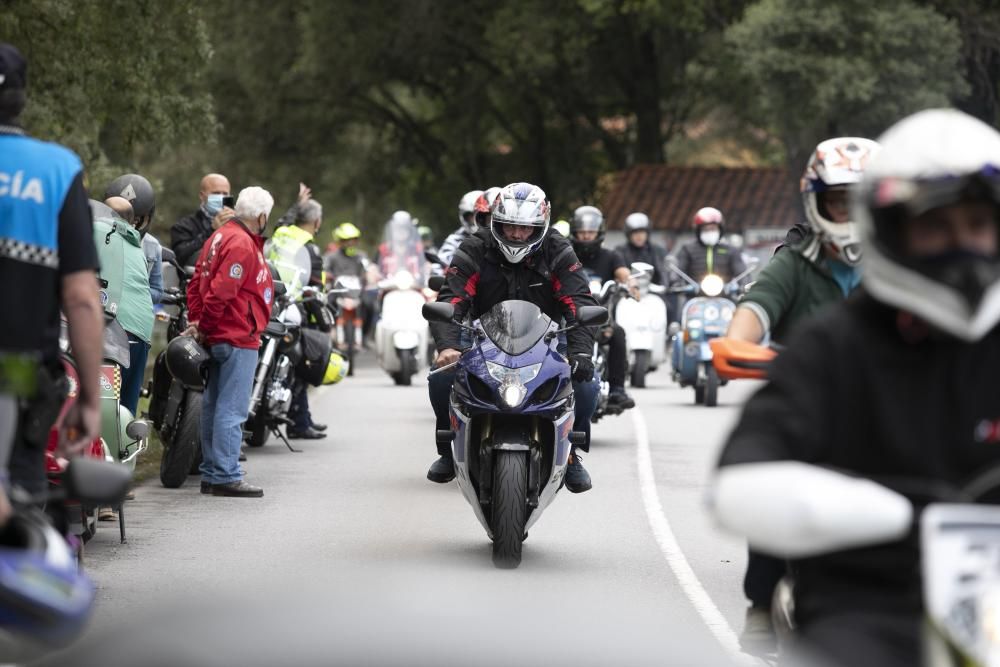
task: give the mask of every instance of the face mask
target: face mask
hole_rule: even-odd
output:
[[[708,246],[713,246],[718,243],[721,237],[721,233],[717,230],[708,230],[700,233],[700,239],[702,243]]]
[[[206,212],[213,217],[222,210],[223,199],[224,195],[220,194],[209,194],[205,203]]]

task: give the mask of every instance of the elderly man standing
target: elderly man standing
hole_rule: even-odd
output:
[[[211,173],[204,176],[201,181],[199,197],[201,202],[200,208],[193,213],[180,219],[171,229],[171,246],[179,263],[183,266],[190,266],[194,264],[205,242],[211,234],[234,215],[233,210],[223,205],[223,198],[230,196],[230,184],[227,178],[220,174]]]
[[[239,464],[242,424],[246,421],[260,342],[260,334],[269,321],[273,295],[273,283],[262,253],[264,242],[263,234],[274,203],[273,197],[264,189],[254,186],[240,191],[233,216],[216,231],[205,244],[198,258],[195,274],[187,288],[190,327],[183,333],[195,336],[207,349],[211,358],[201,415],[201,433],[203,460],[201,492],[217,496],[262,497],[263,490],[244,481]]]

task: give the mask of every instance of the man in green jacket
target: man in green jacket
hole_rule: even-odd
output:
[[[860,138],[833,138],[819,144],[807,166],[801,182],[801,191],[809,229],[801,239],[798,226],[788,235],[792,242],[776,253],[740,301],[726,336],[759,344],[768,333],[773,341],[783,343],[802,320],[847,297],[861,283],[857,265],[861,258],[860,235],[851,219],[848,199],[849,189],[860,181],[863,170],[878,150],[877,142]],[[776,647],[770,614],[773,591],[787,569],[784,561],[750,550],[743,590],[751,603],[741,639],[744,650],[754,654],[771,653]]]

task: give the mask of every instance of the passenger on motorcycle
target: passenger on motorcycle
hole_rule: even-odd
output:
[[[575,209],[570,228],[570,237],[573,248],[585,271],[599,279],[602,284],[612,279],[626,289],[630,281],[630,272],[621,256],[618,252],[602,247],[606,229],[602,212],[594,206],[582,206]],[[633,408],[636,402],[625,392],[625,380],[628,368],[628,355],[625,330],[614,322],[610,327],[609,351],[608,360],[609,406],[621,410]]]
[[[635,212],[626,217],[624,225],[627,242],[617,248],[617,252],[621,255],[627,266],[637,262],[647,263],[653,266],[652,283],[659,285],[667,285],[664,276],[666,257],[666,249],[651,242],[650,237],[651,227],[649,218],[645,213]]]
[[[437,254],[446,265],[450,264],[454,254],[463,241],[473,234],[478,228],[475,207],[477,200],[485,193],[481,190],[474,190],[466,193],[460,200],[458,207],[460,226],[457,230],[448,236],[442,244]]]
[[[459,246],[447,273],[447,281],[437,300],[455,304],[456,321],[478,318],[500,302],[511,299],[531,301],[552,319],[572,325],[579,307],[595,303],[571,244],[559,234],[550,232],[550,204],[539,187],[526,183],[514,183],[501,190],[479,230]],[[575,429],[586,432],[586,443],[579,448],[589,451],[590,420],[596,405],[599,386],[592,361],[593,331],[578,327],[567,334],[567,357],[571,366],[576,398]],[[467,344],[458,325],[432,324],[437,352],[434,366],[439,367],[456,363]],[[448,404],[454,373],[445,371],[431,376],[429,382],[430,400],[436,416],[436,430],[451,429]],[[565,480],[566,488],[575,493],[589,490],[593,484],[574,447]],[[455,475],[451,449],[445,444],[438,444],[439,459],[432,464],[427,475],[432,482],[449,482]]]
[[[298,248],[305,247],[309,254],[311,270],[307,285],[321,290],[324,286],[323,260],[314,241],[322,224],[322,206],[315,200],[310,198],[308,188],[301,184],[299,199],[279,221],[280,225],[271,238],[271,253],[282,247],[292,256]],[[288,415],[294,424],[287,428],[287,438],[292,439],[324,439],[327,424],[313,422],[309,406],[306,383],[300,380],[294,384],[294,392]],[[303,322],[325,333],[329,333],[332,327],[332,320],[327,311],[325,305],[314,300],[308,300],[300,305],[303,312]]]
[[[790,246],[775,255],[740,301],[726,335],[758,344],[769,332],[772,341],[786,343],[789,335],[803,320],[834,303],[842,301],[855,290],[861,280],[857,265],[861,254],[859,232],[850,212],[847,199],[849,192],[862,178],[864,169],[878,151],[878,143],[867,139],[845,137],[825,140],[819,144],[808,162],[801,181],[802,198],[808,224],[804,237],[796,241],[800,232],[795,227],[789,233]],[[787,566],[783,560],[750,551],[743,591],[751,602],[741,640],[745,649],[752,652],[770,652],[775,644],[770,612],[773,593]]]
[[[788,544],[800,545],[791,567],[795,578],[794,608],[800,645],[839,665],[888,667],[920,664],[922,606],[914,519],[934,482],[959,487],[986,466],[1000,462],[995,438],[1000,417],[1000,395],[996,390],[996,370],[1000,365],[1000,133],[956,110],[927,110],[900,121],[880,138],[882,148],[862,177],[853,211],[865,244],[861,290],[854,298],[835,304],[801,326],[771,369],[769,383],[749,401],[723,452],[712,496],[715,515],[725,527],[747,536],[751,546],[790,556]],[[866,485],[869,479],[898,492],[899,520],[891,524],[899,541],[869,547],[863,540],[843,552],[811,547],[837,531],[817,508],[841,506],[829,496],[846,499]],[[832,519],[840,526],[866,526],[872,520],[865,505],[853,514]],[[818,473],[825,468],[826,487],[795,482]]]

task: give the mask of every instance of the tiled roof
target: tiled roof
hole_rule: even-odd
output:
[[[660,165],[638,165],[617,174],[612,186],[599,204],[611,229],[622,229],[625,217],[631,212],[640,211],[648,215],[655,229],[680,231],[689,229],[693,215],[701,207],[712,206],[723,211],[729,230],[733,231],[757,227],[790,227],[801,218],[798,190],[793,180],[781,168],[753,168],[691,167]]]

